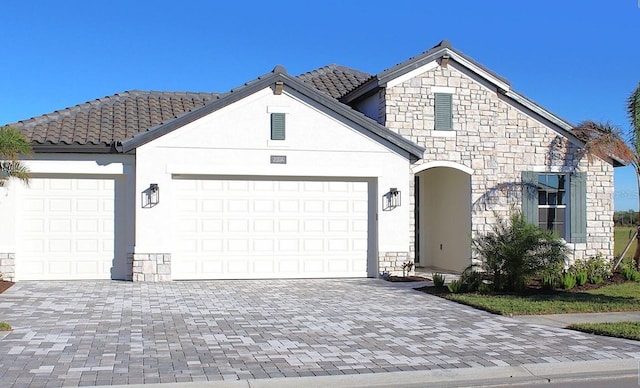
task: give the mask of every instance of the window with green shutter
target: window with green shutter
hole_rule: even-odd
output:
[[[523,190],[522,203],[522,210],[528,222],[539,225],[543,229],[552,231],[568,241],[574,243],[586,243],[586,173],[581,172],[573,174],[543,173],[524,171],[522,175],[522,186]]]
[[[271,140],[285,140],[285,113],[271,113]]]
[[[453,130],[452,109],[452,94],[448,93],[435,93],[435,130]]]

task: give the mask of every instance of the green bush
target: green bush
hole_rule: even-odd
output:
[[[435,287],[442,288],[444,285],[445,281],[445,277],[443,274],[439,273],[434,273],[433,276],[432,276]]]
[[[454,293],[461,293],[463,290],[463,284],[462,280],[454,280],[450,282],[447,287],[448,287],[449,292]]]
[[[10,324],[6,322],[0,322],[0,331],[8,331],[12,330],[12,328]]]
[[[549,272],[545,272],[542,277],[541,282],[541,287],[546,290],[552,290],[556,288],[557,284],[557,276],[554,274]]]
[[[495,291],[505,290],[518,291],[523,289],[531,278],[540,273],[546,268],[564,263],[568,251],[565,243],[559,237],[548,231],[544,231],[536,225],[528,223],[521,212],[514,212],[507,221],[502,220],[497,223],[489,233],[474,238],[472,243],[474,251],[482,258],[482,268]]]
[[[640,272],[636,268],[632,259],[625,259],[620,266],[620,272],[624,279],[630,281],[640,281]]]
[[[577,282],[575,274],[570,272],[568,272],[564,274],[563,279],[563,289],[568,290],[569,290],[575,287]]]
[[[461,276],[461,280],[463,284],[463,287],[466,292],[477,292],[481,284],[483,284],[484,276],[481,272],[476,271],[476,266],[469,266],[462,272]]]
[[[481,294],[488,294],[492,292],[491,287],[489,284],[483,283],[478,287],[478,292]]]
[[[588,281],[593,284],[599,284],[603,283],[605,279],[608,279],[611,275],[611,271],[612,267],[610,261],[605,259],[601,254],[596,255],[598,256],[588,258],[585,263],[587,272]]]
[[[588,276],[586,269],[575,270],[576,281],[578,286],[582,286],[583,285],[587,282]]]

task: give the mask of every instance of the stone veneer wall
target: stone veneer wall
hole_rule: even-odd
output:
[[[407,252],[379,252],[378,257],[379,273],[387,272],[394,275],[403,274],[402,265],[409,261],[413,261],[413,257]]]
[[[0,279],[10,281],[15,281],[15,253],[0,253],[0,274],[2,274]]]
[[[171,254],[165,253],[147,253],[143,254],[139,253],[130,254],[128,256],[128,261],[131,265],[132,269],[132,279],[134,282],[139,281],[149,281],[153,282],[162,281],[171,281]]]
[[[493,88],[450,63],[447,68],[438,67],[392,88],[386,89],[384,96],[378,101],[386,107],[383,119],[386,126],[408,139],[427,148],[424,157],[414,165],[435,161],[450,161],[472,168],[474,172],[471,178],[472,192],[472,237],[489,231],[499,217],[507,216],[513,207],[521,208],[521,192],[516,188],[521,181],[521,171],[561,171],[565,172],[586,171],[588,175],[587,184],[587,243],[572,245],[575,260],[601,253],[610,259],[613,255],[613,166],[597,157],[589,161],[576,146],[547,126],[512,105]],[[453,88],[453,120],[455,137],[434,137],[434,86]],[[414,197],[411,189],[410,237],[412,242],[409,248],[411,258],[415,255]],[[413,177],[410,183],[413,189]]]

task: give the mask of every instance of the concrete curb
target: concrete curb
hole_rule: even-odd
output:
[[[283,388],[294,388],[301,387],[312,388],[381,387],[394,386],[413,387],[421,387],[429,385],[447,386],[470,385],[477,385],[481,382],[487,383],[492,382],[507,384],[532,382],[547,382],[553,380],[570,380],[600,376],[637,376],[640,363],[640,359],[623,359],[621,360],[603,360],[537,364],[524,364],[519,366],[432,370],[424,371],[396,372],[352,375],[284,378],[237,380],[231,381],[175,383],[132,385],[126,387],[133,388],[147,388],[151,387],[174,388]]]

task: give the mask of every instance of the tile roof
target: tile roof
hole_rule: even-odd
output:
[[[297,76],[301,81],[310,86],[325,93],[334,98],[338,99],[355,89],[374,76],[354,69],[343,66],[333,64]]]
[[[142,91],[134,90],[116,94],[91,101],[58,111],[15,123],[9,125],[24,133],[34,146],[47,145],[110,146],[112,142],[124,140],[145,129],[162,124],[219,98],[219,94],[211,93],[169,92]]]

